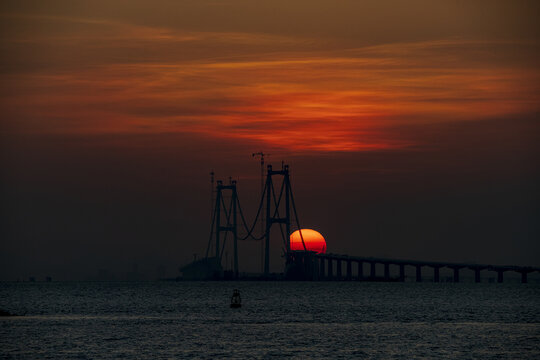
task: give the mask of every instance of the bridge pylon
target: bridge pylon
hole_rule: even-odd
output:
[[[237,279],[239,274],[238,263],[238,250],[237,219],[237,195],[236,182],[235,180],[231,180],[229,185],[223,185],[222,181],[218,179],[216,189],[215,212],[215,257],[221,264],[221,261],[227,237],[227,233],[231,232],[233,237],[234,267],[234,275]],[[230,191],[231,194],[227,209],[224,198],[224,191]],[[222,213],[225,215],[226,224],[222,225],[223,218]],[[226,233],[225,234],[222,246],[220,243],[222,237],[222,233]]]
[[[265,276],[269,276],[270,262],[270,231],[273,224],[280,224],[280,230],[283,223],[285,226],[285,234],[281,229],[285,249],[288,255],[290,251],[290,241],[289,237],[291,232],[291,197],[292,195],[290,182],[289,169],[289,165],[283,165],[281,170],[273,170],[272,165],[268,165],[265,190],[266,204],[266,218],[265,241],[265,255],[264,272]],[[280,191],[278,197],[276,197],[276,192],[274,187],[273,176],[282,176]],[[280,216],[279,210],[284,207],[285,212],[284,216]],[[281,203],[283,196],[285,202],[284,206]]]

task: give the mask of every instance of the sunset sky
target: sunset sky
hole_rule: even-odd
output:
[[[215,170],[218,178],[239,180],[239,193],[251,220],[259,193],[259,166],[251,154],[260,150],[271,154],[268,160],[278,166],[282,160],[291,165],[293,184],[302,222],[325,235],[329,252],[353,255],[528,265],[540,265],[539,123],[540,105],[540,3],[533,1],[222,1],[3,1],[0,7],[0,113],[2,226],[0,248],[0,279],[50,275],[59,278],[85,278],[103,268],[119,274],[131,270],[134,263],[151,277],[158,271],[176,277],[177,267],[205,252],[210,223],[210,171]],[[241,254],[241,272],[259,269],[258,244],[245,244]],[[279,245],[275,246],[274,270],[279,272]]]

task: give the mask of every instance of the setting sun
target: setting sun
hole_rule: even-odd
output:
[[[293,232],[290,236],[290,244],[291,250],[304,250],[304,247],[302,243],[302,237],[306,246],[305,250],[313,251],[319,254],[326,252],[326,242],[323,236],[318,232],[314,230],[310,229],[301,229],[301,236],[299,230]]]

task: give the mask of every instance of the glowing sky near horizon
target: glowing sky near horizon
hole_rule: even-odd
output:
[[[137,2],[131,7],[101,3],[90,5],[54,2],[47,6],[38,3],[25,8],[10,4],[1,12],[3,58],[2,87],[3,131],[17,133],[97,134],[152,133],[182,133],[258,144],[262,148],[275,148],[293,151],[356,151],[404,148],[416,145],[404,131],[388,131],[405,125],[489,119],[537,112],[540,107],[537,33],[528,33],[527,21],[502,37],[497,28],[514,20],[504,13],[507,5],[494,2],[487,11],[479,6],[466,4],[418,2],[426,7],[426,17],[406,18],[415,11],[394,2],[381,5],[371,2],[346,2],[329,11],[329,2],[311,2],[279,7],[263,1],[260,9],[241,1],[196,4],[191,2],[165,3],[151,8],[144,2]],[[380,26],[363,15],[366,8],[388,17],[389,25]],[[322,33],[316,26],[317,21],[326,26]],[[189,20],[190,15],[198,14],[199,21]],[[306,11],[314,17],[300,16]]]

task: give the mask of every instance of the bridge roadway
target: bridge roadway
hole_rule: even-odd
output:
[[[399,266],[399,281],[405,281],[405,266],[411,266],[416,268],[416,282],[422,282],[422,267],[431,267],[433,270],[433,278],[435,283],[440,281],[439,270],[444,267],[453,269],[453,278],[454,282],[459,282],[459,270],[465,268],[473,270],[475,274],[475,282],[481,282],[480,272],[484,270],[497,272],[497,282],[502,283],[504,272],[509,271],[517,272],[521,274],[521,283],[527,283],[527,274],[536,271],[540,272],[540,268],[538,267],[503,265],[493,265],[469,263],[459,263],[428,261],[409,260],[368,257],[362,257],[333,254],[316,254],[315,258],[318,264],[318,271],[314,274],[316,279],[343,280],[377,279],[376,270],[376,264],[382,264],[384,267],[384,277],[379,278],[387,281],[391,280],[390,273],[390,265]],[[364,277],[363,270],[363,263],[370,263],[370,271],[369,276]],[[353,279],[352,264],[356,263],[358,267],[357,278]],[[347,263],[345,277],[342,273],[342,262]],[[334,277],[334,262],[336,262],[336,273]]]

